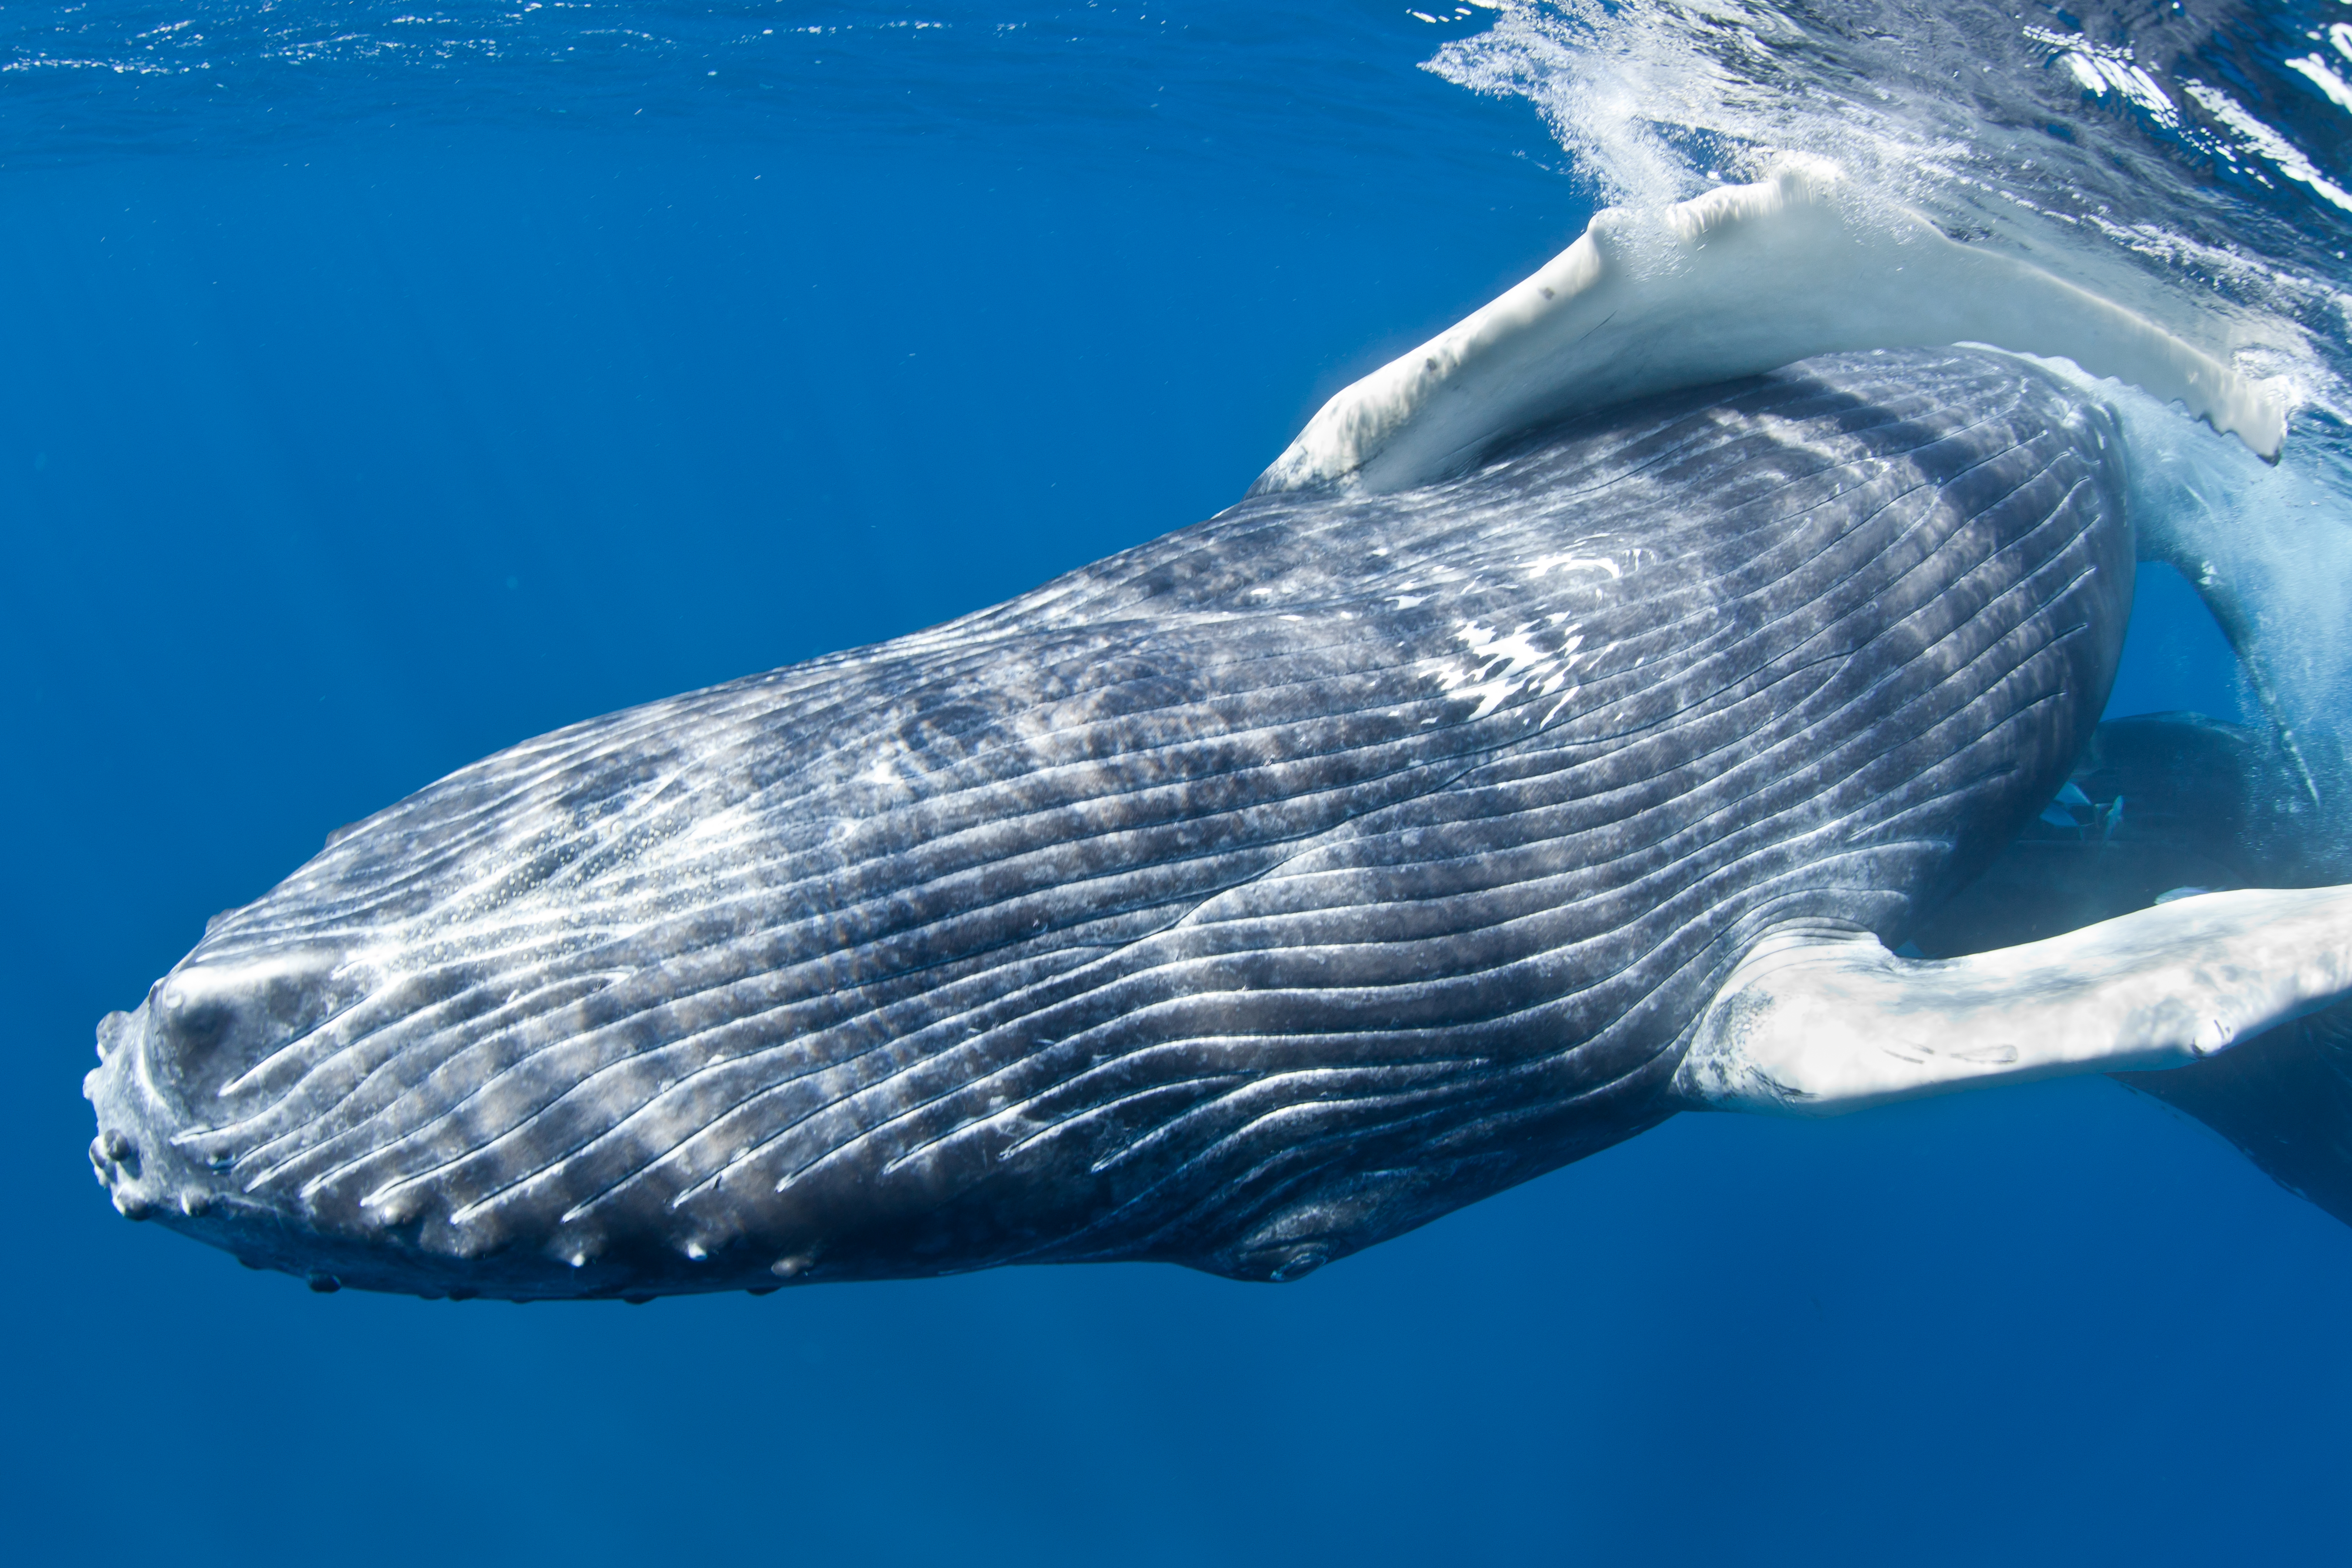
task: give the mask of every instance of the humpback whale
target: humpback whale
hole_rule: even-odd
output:
[[[1280,1281],[1698,1108],[1816,1114],[2019,1077],[2195,1062],[2352,991],[2352,892],[2215,891],[1967,957],[1892,953],[1991,865],[2075,769],[2115,673],[2135,572],[2128,465],[2116,415],[2081,384],[2008,354],[1948,348],[1837,353],[1499,438],[1461,472],[1403,488],[1266,488],[1224,513],[935,629],[579,724],[484,760],[348,829],[266,897],[224,915],[136,1009],[100,1024],[93,1163],[118,1206],[330,1289],[345,1285],[434,1296],[619,1297],[950,1272],[1017,1262],[1152,1259]]]
[[[261,900],[224,914],[136,1008],[100,1022],[91,1163],[116,1206],[312,1283],[452,1297],[617,1298],[952,1272],[1013,1263],[1146,1259],[1282,1281],[1696,1109],[1812,1116],[2026,1077],[2111,1070],[2214,1124],[2283,1181],[2352,1219],[2337,1124],[2352,1117],[2352,898],[2339,861],[2281,847],[2326,826],[2346,769],[2322,700],[2339,672],[2281,656],[2279,554],[2241,547],[2238,509],[2270,505],[2284,416],[2267,391],[2149,321],[1895,218],[1859,220],[1828,173],[1804,166],[1638,220],[1618,214],[1496,304],[1337,395],[1233,509],[943,626],[577,724],[488,758],[348,828]],[[2181,721],[2099,729],[2143,553],[2190,566],[2263,679],[2269,738]],[[1801,271],[1838,310],[1758,313],[1772,269]],[[2077,365],[1944,342],[1961,335],[2074,355]],[[2069,800],[2103,811],[2096,858]],[[2117,840],[2122,794],[2154,802]]]

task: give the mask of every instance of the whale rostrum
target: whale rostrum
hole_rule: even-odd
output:
[[[1948,960],[1893,955],[2049,805],[2084,747],[2111,684],[2131,600],[2135,550],[2123,439],[2095,389],[1989,352],[1905,350],[1825,356],[1746,381],[1666,395],[1510,439],[1465,473],[1383,493],[1280,489],[942,627],[578,724],[479,762],[356,826],[258,901],[224,916],[140,1006],[100,1026],[93,1160],[117,1206],[318,1283],[439,1295],[617,1297],[949,1272],[1019,1262],[1150,1259],[1283,1280],[1699,1107],[1823,1112],[2022,1075],[2155,1066],[2216,1052],[2352,990],[2352,895],[2330,889],[2181,898],[2064,937]]]

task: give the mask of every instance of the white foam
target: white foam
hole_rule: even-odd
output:
[[[1661,210],[1604,209],[1574,244],[1529,278],[1453,327],[1333,396],[1255,484],[1253,493],[1334,486],[1386,493],[1460,472],[1496,438],[1545,422],[1661,392],[1757,374],[1822,353],[1972,342],[2070,360],[2183,405],[2269,458],[2284,438],[2285,408],[2273,393],[2135,312],[2009,256],[1954,242],[1909,209],[1863,201],[1830,163],[1791,158],[1758,184],[1725,186]]]

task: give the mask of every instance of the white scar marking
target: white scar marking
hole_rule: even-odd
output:
[[[1606,572],[1612,579],[1622,579],[1624,574],[1623,569],[1615,559],[1604,556],[1585,556],[1566,552],[1538,558],[1528,564],[1528,573],[1530,582],[1538,579],[1556,570]]]
[[[1471,719],[1485,718],[1510,699],[1530,690],[1548,695],[1565,687],[1584,639],[1572,626],[1559,649],[1546,651],[1528,637],[1539,623],[1528,622],[1506,634],[1468,621],[1456,622],[1455,634],[1469,658],[1440,658],[1427,661],[1427,669],[1449,695],[1476,701]]]

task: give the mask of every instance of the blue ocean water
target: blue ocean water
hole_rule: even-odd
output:
[[[0,1384],[0,1528],[16,1560],[645,1562],[677,1554],[793,1562],[2180,1562],[2325,1559],[2339,1550],[2352,1237],[2195,1125],[2098,1079],[1990,1092],[1813,1124],[1693,1116],[1281,1289],[1147,1267],[1039,1269],[622,1308],[325,1297],[111,1212],[85,1160],[90,1029],[346,823],[487,752],[580,717],[931,624],[1230,504],[1325,396],[1517,279],[1664,166],[1640,139],[1703,164],[1855,124],[1833,104],[1793,129],[1787,106],[1895,79],[1838,8],[984,5],[209,4],[0,11],[0,298],[11,302],[0,396],[0,819],[9,823],[0,1166],[14,1274]],[[1956,211],[2012,174],[2014,241],[2156,304],[2194,289],[2223,302],[2303,397],[2297,431],[2323,458],[2336,447],[2346,112],[2316,72],[2352,74],[2330,5],[2232,13],[2129,58],[2062,11],[2036,12],[2012,90],[1935,97],[1950,62],[2009,58],[1913,37],[1872,137]],[[2227,647],[2184,581],[2149,570],[2113,711],[2244,711]],[[1794,16],[1813,30],[1757,74],[1654,114],[1595,108],[1594,81],[1713,81],[1673,40]],[[2071,58],[2147,65],[2161,100],[2081,85]],[[2305,160],[2305,174],[2182,82],[2194,79]],[[2093,237],[2066,253],[2032,224],[2063,220]]]

